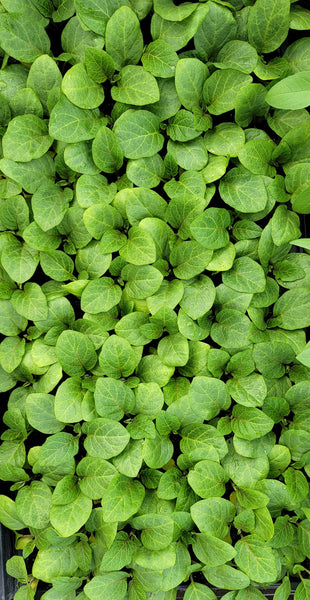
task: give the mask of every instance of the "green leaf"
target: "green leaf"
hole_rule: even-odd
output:
[[[71,433],[61,432],[47,437],[40,449],[39,456],[39,463],[41,468],[48,467],[49,469],[52,467],[59,467],[60,464],[66,464],[78,451],[78,442],[76,438],[75,439]]]
[[[184,143],[171,141],[169,139],[167,147],[169,153],[170,152],[175,159],[178,165],[184,169],[188,170],[199,171],[205,166],[208,161],[208,155],[204,139],[200,136],[195,139]]]
[[[138,548],[135,552],[133,557],[135,562],[141,567],[148,568],[154,570],[158,570],[167,569],[173,567],[176,561],[176,554],[175,549],[172,545],[168,547],[160,550],[150,550],[143,547]]]
[[[102,560],[100,566],[100,572],[107,572],[115,570],[121,570],[125,566],[131,562],[132,557],[134,550],[134,545],[133,540],[130,539],[127,533],[123,531],[119,531],[116,535],[115,539],[111,547],[105,552]]]
[[[267,343],[259,343],[254,345],[253,356],[257,368],[266,378],[281,378],[285,373],[285,365],[294,361],[295,354],[292,348],[288,344],[275,342],[271,342]]]
[[[185,280],[184,291],[180,304],[181,308],[187,315],[193,319],[198,319],[207,313],[213,305],[215,297],[215,288],[211,279],[204,275],[201,275],[197,277],[186,281]],[[177,283],[176,279],[175,283]]]
[[[33,569],[33,576],[46,582],[51,583],[58,577],[71,577],[77,568],[77,563],[75,559],[74,549],[72,545],[71,546],[59,548],[55,547],[39,551],[34,562]]]
[[[122,600],[127,591],[127,581],[128,573],[121,571],[112,571],[103,575],[97,575],[89,582],[85,585],[84,590],[89,600],[104,600],[109,595],[110,600]]]
[[[236,554],[236,550],[228,543],[213,536],[205,534],[195,534],[193,545],[193,550],[199,560],[210,567],[216,567],[233,559]]]
[[[222,155],[237,156],[244,145],[245,141],[245,136],[243,130],[239,126],[234,123],[221,123],[213,129],[206,132],[205,136],[206,146],[208,151],[216,155]]]
[[[186,46],[208,14],[209,7],[205,5],[198,5],[195,11],[186,18],[181,21],[172,22],[162,18],[156,14],[153,16],[151,26],[151,32],[153,39],[161,39],[171,45],[174,50],[178,50]]]
[[[128,6],[122,6],[113,13],[107,24],[106,29],[105,41],[108,54],[112,56],[114,62],[115,68],[119,70],[124,66],[129,64],[136,65],[140,60],[143,50],[143,39],[138,18],[134,12]]]
[[[207,78],[203,87],[203,98],[207,106],[209,112],[213,115],[220,115],[234,109],[235,99],[237,94],[241,88],[251,83],[252,79],[249,75],[234,69],[227,69],[214,71],[211,76]]]
[[[285,78],[272,87],[267,94],[266,100],[272,107],[283,109],[299,109],[309,107],[310,76],[308,71],[304,72],[300,72]]]
[[[154,438],[149,437],[145,440],[143,448],[143,458],[148,467],[155,469],[160,468],[167,464],[171,458],[173,453],[173,445],[168,436],[162,436],[157,433]]]
[[[160,287],[163,280],[163,276],[161,272],[153,266],[148,265],[142,266],[128,264],[122,269],[121,274],[122,278],[127,282],[125,288],[126,291],[131,298],[142,299],[147,298],[153,294],[155,294]]]
[[[145,230],[140,227],[133,226],[129,230],[127,243],[120,250],[119,255],[128,262],[135,265],[146,265],[155,262],[156,258],[156,249],[155,244],[150,234]]]
[[[174,527],[173,522],[169,515],[148,513],[133,518],[131,522],[133,527],[138,530],[141,530],[141,540],[144,547],[150,550],[160,550],[166,548],[172,542]]]
[[[250,584],[250,580],[246,573],[245,573],[228,565],[219,565],[221,566],[211,568],[207,567],[203,567],[203,573],[206,578],[208,582],[217,587],[222,588],[233,590],[238,590],[246,588]]]
[[[268,139],[254,139],[247,142],[240,151],[238,157],[243,166],[253,173],[273,177],[276,173],[276,169],[268,163],[273,163],[273,152],[275,148],[274,143]]]
[[[0,495],[0,513],[1,523],[6,527],[10,529],[15,530],[24,529],[25,525],[24,521],[21,520],[18,515],[16,510],[15,503],[12,499],[4,495]]]
[[[90,281],[82,291],[81,300],[81,307],[83,311],[91,314],[95,314],[108,311],[119,303],[121,296],[121,288],[117,285],[115,285],[114,280],[108,277],[102,277],[98,279]]]
[[[273,312],[274,317],[271,321],[271,326],[279,326],[285,329],[290,330],[301,329],[309,326],[310,322],[309,313],[309,306],[310,302],[308,289],[301,287],[284,292],[274,305]]]
[[[194,38],[195,48],[206,60],[210,57],[216,56],[221,47],[225,45],[225,43],[237,37],[237,23],[231,11],[228,7],[224,6],[216,2],[210,2],[208,6],[209,6],[208,16],[204,20],[198,30]]]
[[[47,102],[49,91],[60,87],[62,78],[61,73],[57,65],[55,60],[46,54],[37,57],[33,63],[32,61],[27,80],[27,87],[31,88],[36,94],[45,109],[47,108]]]
[[[140,440],[130,440],[128,444],[124,450],[118,456],[113,459],[113,463],[119,472],[129,477],[137,477],[141,468],[143,460],[142,456],[142,452],[143,442]]]
[[[267,546],[264,542],[254,535],[248,535],[237,542],[235,546],[237,553],[234,559],[238,567],[247,574],[250,578],[259,583],[269,583],[274,581],[277,576],[277,568],[275,556],[271,548]]]
[[[43,231],[47,231],[60,224],[65,214],[72,196],[72,191],[67,188],[63,189],[59,186],[51,183],[47,184],[47,183],[40,186],[33,195],[31,202],[35,220],[39,226]]]
[[[235,260],[231,269],[223,274],[222,279],[224,284],[237,291],[244,293],[258,293],[263,292],[266,286],[266,278],[262,267],[255,261],[249,257],[245,256]]]
[[[51,111],[49,125],[49,132],[51,136],[60,141],[71,143],[93,139],[102,124],[102,120],[99,119],[99,109],[84,109],[74,105],[67,99],[65,95],[62,95]]]
[[[206,268],[212,257],[212,250],[206,249],[201,246],[201,244],[195,241],[186,241],[175,245],[170,254],[170,261],[173,267],[175,276],[181,279],[189,279],[196,275],[200,274]]]
[[[272,430],[274,423],[272,419],[258,408],[239,406],[241,405],[235,405],[232,412],[233,419],[232,422],[232,429],[235,434],[240,437],[247,440],[253,440],[262,437]]]
[[[192,4],[188,3],[179,6],[175,6],[172,0],[154,0],[154,10],[158,15],[164,19],[172,21],[181,21],[188,17],[197,7],[197,3]]]
[[[296,355],[296,359],[304,365],[308,367],[310,367],[310,357],[309,346],[310,348],[309,342],[305,347],[303,351]]]
[[[43,270],[46,275],[53,279],[57,281],[62,281],[71,280],[74,278],[72,274],[74,268],[74,264],[70,256],[59,250],[51,250],[47,251],[40,252],[40,263]]]
[[[257,0],[254,6],[250,8],[248,24],[248,28],[249,42],[261,53],[269,53],[274,51],[280,46],[287,36],[290,22],[290,0],[281,0],[275,4],[272,0]]]
[[[202,100],[202,93],[204,81],[208,75],[208,70],[205,64],[196,58],[182,58],[177,63],[175,73],[175,83],[178,96],[183,106],[189,110],[193,110],[194,107],[199,107]]]
[[[272,239],[275,245],[279,246],[297,238],[300,234],[299,223],[299,217],[293,212],[288,210],[285,205],[279,205],[276,209],[272,218],[270,221],[271,225],[271,231]]]
[[[290,13],[290,29],[299,30],[309,29],[310,25],[310,15],[308,10],[300,6],[292,6]]]
[[[48,525],[50,518],[51,501],[52,495],[50,488],[44,483],[40,481],[32,481],[30,484],[25,486],[18,491],[15,503],[17,513],[27,526],[39,529],[44,529]]]
[[[20,582],[26,583],[28,580],[27,570],[26,565],[24,559],[20,556],[13,556],[7,560],[6,565],[6,569],[8,574],[16,579]]]
[[[121,69],[117,83],[118,85],[111,88],[111,93],[112,97],[115,101],[122,102],[126,104],[132,104],[136,106],[142,106],[147,104],[151,104],[158,101],[160,96],[158,86],[155,77],[141,66],[136,66],[128,65]]]
[[[214,592],[207,586],[198,582],[192,581],[187,587],[184,594],[184,600],[215,600],[214,596],[215,596]]]
[[[268,105],[265,100],[266,93],[267,93],[265,88],[262,84],[256,83],[252,83],[241,88],[237,94],[235,100],[235,118],[238,125],[242,127],[247,127],[256,116],[265,116],[268,110]]]
[[[81,492],[79,492],[76,498],[71,502],[60,505],[52,505],[50,516],[51,523],[55,530],[63,537],[69,537],[78,531],[86,522],[90,515],[92,508],[92,500],[86,496]]]
[[[50,183],[55,174],[55,166],[50,154],[44,154],[41,158],[32,160],[26,163],[15,162],[15,161],[3,158],[0,161],[0,168],[5,175],[13,180],[24,188],[26,192],[32,194],[37,190],[39,186],[45,183]]]
[[[156,417],[160,411],[164,403],[164,399],[163,394],[158,384],[154,382],[149,382],[147,383],[139,383],[135,389],[135,402],[134,411],[135,413],[144,414],[152,418]]]
[[[229,501],[225,499],[216,497],[198,501],[191,506],[190,512],[193,520],[201,532],[222,539],[226,536],[229,530],[228,523],[233,520],[235,513],[235,506]]]
[[[20,285],[32,277],[37,267],[39,260],[39,256],[37,251],[33,249],[25,243],[20,242],[17,238],[13,237],[8,239],[2,251],[1,258],[1,262],[3,267],[10,277]]]
[[[22,290],[17,290],[13,293],[11,301],[13,306],[18,313],[27,319],[34,320],[44,319],[47,318],[48,310],[47,300],[40,286],[35,283],[30,282],[25,284]]]
[[[110,482],[116,473],[116,470],[111,463],[98,457],[86,456],[77,465],[76,472],[79,477],[79,486],[84,495],[92,499],[98,500],[102,498]]]
[[[122,382],[123,381],[113,379],[109,377],[100,378],[97,379],[94,394],[95,404],[98,414],[107,418],[118,421],[123,417],[124,413],[131,413],[135,405],[134,395],[131,389]]]
[[[21,362],[25,352],[25,340],[15,336],[11,337],[4,338],[0,345],[0,365],[7,373],[11,373],[18,367]]]
[[[136,356],[133,349],[127,340],[115,335],[111,335],[104,343],[99,358],[99,363],[104,375],[117,379],[131,375],[136,367]]]
[[[28,63],[32,63],[40,56],[48,53],[50,49],[50,40],[41,23],[36,22],[24,15],[16,19],[16,15],[2,12],[0,18],[0,28],[1,46],[7,53],[18,61]]]
[[[1,299],[0,302],[0,331],[3,335],[8,336],[18,336],[20,332],[26,328],[27,324],[27,320],[16,312],[9,300]]]
[[[229,213],[226,209],[218,208],[208,208],[200,215],[193,220],[190,226],[190,229],[194,238],[204,247],[213,250],[226,246],[229,241],[229,235],[226,229],[230,224],[230,217]]]
[[[292,468],[293,467],[289,467],[284,473],[284,480],[288,490],[290,497],[291,501],[293,504],[302,502],[307,495],[309,490],[309,486],[307,480],[305,476],[302,472]]]
[[[193,470],[189,471],[188,477],[188,481],[193,490],[202,498],[207,498],[220,496],[224,495],[226,489],[224,484],[228,481],[228,477],[221,465],[216,462],[209,460],[203,460],[198,462]]]
[[[87,47],[85,51],[85,65],[88,76],[92,79],[97,83],[103,83],[114,74],[114,63],[112,57],[108,53],[103,50],[99,48]]]
[[[256,50],[248,42],[239,40],[231,40],[222,47],[216,58],[215,66],[222,69],[226,68],[231,68],[246,73],[250,73],[255,69],[258,59]]]
[[[89,76],[83,63],[77,63],[66,72],[63,78],[61,86],[62,91],[71,103],[83,109],[96,109],[104,100],[104,89]]]
[[[154,156],[133,160],[129,160],[127,164],[126,173],[127,177],[136,185],[140,187],[150,188],[157,187],[161,181],[164,175],[165,169],[163,160],[159,154],[152,155]]]
[[[28,162],[33,159],[37,159],[44,155],[52,144],[53,140],[48,134],[48,128],[46,122],[35,115],[20,115],[11,120],[3,137],[3,154],[5,158],[21,162]]]
[[[141,483],[126,476],[121,474],[118,474],[114,476],[109,485],[102,500],[102,505],[104,520],[108,522],[119,521],[125,521],[135,514],[139,509],[143,501],[145,493],[145,489]]]
[[[148,71],[156,77],[167,78],[173,77],[175,73],[175,68],[178,61],[178,57],[176,53],[170,45],[161,39],[158,39],[147,45],[141,58],[144,69]]]
[[[267,388],[264,377],[256,372],[244,377],[234,378],[227,381],[227,386],[229,393],[236,402],[244,406],[251,407],[262,406],[267,394]]]
[[[64,428],[64,423],[58,420],[54,413],[55,405],[55,399],[52,394],[44,393],[30,393],[27,397],[25,406],[27,418],[32,427],[43,433],[50,434],[56,433],[60,431]]]
[[[309,596],[310,590],[309,580],[305,579],[302,579],[302,580],[298,585],[295,592],[294,597],[295,598],[296,596],[296,600],[307,600]]]
[[[114,132],[126,158],[137,159],[152,156],[163,148],[164,139],[159,132],[160,119],[147,110],[143,110],[135,111],[131,109],[124,112],[116,121],[114,125]]]
[[[61,333],[57,341],[56,348],[56,354],[59,361],[65,372],[70,376],[83,375],[88,370],[92,369],[95,365],[97,361],[97,357],[94,346],[90,339],[81,333],[75,331],[67,330]]]
[[[58,420],[70,423],[74,423],[82,420],[82,403],[84,398],[85,392],[81,387],[81,382],[78,376],[74,377],[71,377],[62,382],[58,388],[56,393],[54,411],[55,409],[55,415]]]
[[[267,201],[267,192],[263,176],[250,174],[249,172],[236,168],[230,170],[220,182],[219,192],[223,201],[238,211],[245,213],[254,213],[262,210],[265,208]]]
[[[242,488],[244,489],[239,488],[236,492],[236,496],[238,501],[240,505],[246,509],[255,509],[264,507],[268,504],[269,500],[268,496],[257,490],[250,488]]]
[[[216,315],[217,322],[212,324],[211,331],[211,337],[219,346],[223,346],[227,348],[240,348],[249,344],[250,325],[251,324],[249,319],[239,311],[231,309],[224,309]]]
[[[113,420],[105,418],[97,418],[83,424],[83,431],[87,436],[84,442],[85,448],[90,456],[108,459],[119,454],[127,446],[129,439],[129,434],[121,424]]]
[[[186,338],[179,333],[169,335],[161,339],[158,345],[158,355],[162,362],[168,366],[183,366],[187,363],[189,356],[188,342],[187,342]]]
[[[99,169],[106,173],[113,173],[121,168],[123,161],[123,154],[119,143],[113,131],[102,125],[96,134],[92,146],[92,154],[94,162]]]

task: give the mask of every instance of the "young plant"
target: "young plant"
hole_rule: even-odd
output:
[[[310,128],[309,105],[310,39],[302,31],[310,29],[310,13],[305,2],[291,0],[214,0],[174,4],[172,0],[2,0],[0,8],[1,93],[0,266],[0,392],[6,393],[0,454],[0,476],[8,491],[0,496],[0,522],[15,532],[18,555],[9,558],[6,570],[21,583],[14,600],[31,600],[44,585],[44,600],[175,600],[178,586],[187,581],[184,600],[215,600],[216,588],[227,590],[226,600],[264,599],[264,587],[277,583],[276,600],[288,600],[292,579],[297,579],[296,600],[305,600],[310,593],[306,558],[310,558],[310,393],[310,348],[305,335],[310,324],[310,239],[302,237],[304,215],[310,214]]]

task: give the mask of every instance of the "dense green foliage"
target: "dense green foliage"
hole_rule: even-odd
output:
[[[306,600],[310,594],[306,559],[310,557],[310,345],[305,336],[310,323],[310,239],[301,239],[300,216],[310,214],[310,117],[308,112],[310,81],[310,12],[302,0],[214,0],[174,4],[171,0],[0,0],[0,133],[2,137],[0,165],[0,391],[8,395],[0,453],[0,478],[7,484],[7,493],[0,496],[0,522],[16,532],[18,554],[7,561],[7,569],[21,584],[15,600],[33,600],[38,582],[47,584],[44,600],[175,600],[177,585],[188,582],[184,600],[215,600],[211,587],[227,589],[226,600],[263,600],[263,587],[279,582],[275,600],[288,600],[292,578],[299,580],[295,600]],[[301,34],[291,42],[292,31]]]

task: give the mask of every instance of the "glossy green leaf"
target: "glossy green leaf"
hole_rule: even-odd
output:
[[[143,49],[143,39],[138,19],[134,12],[127,6],[122,6],[113,13],[108,22],[106,28],[106,51],[112,56],[115,66],[119,71],[121,67],[130,64],[136,65],[141,57]]]
[[[177,54],[169,44],[162,40],[158,39],[150,43],[145,49],[141,59],[144,68],[156,77],[167,78],[173,77],[175,73],[175,68],[178,61]]]
[[[238,169],[231,169],[225,176],[220,183],[219,191],[224,202],[235,209],[243,213],[254,213],[264,209],[267,202],[267,193],[263,177],[259,175],[255,175],[251,174],[247,171],[242,171]]]
[[[134,396],[132,390],[123,383],[122,381],[113,379],[109,377],[102,378],[98,378],[97,380],[94,394],[96,409],[99,415],[111,419],[118,421],[123,417],[124,413],[132,412],[135,404]]]
[[[100,127],[104,123],[100,122],[98,109],[89,109],[81,108],[73,104],[63,94],[53,108],[50,115],[49,130],[50,135],[56,139],[65,142],[71,143],[93,139]]]
[[[217,70],[209,77],[207,79],[203,87],[203,97],[209,112],[213,115],[220,115],[233,109],[236,96],[240,89],[245,86],[250,84],[253,80],[250,76],[235,69],[225,69],[223,70]]]
[[[190,229],[194,238],[204,247],[213,250],[226,246],[229,241],[229,235],[226,229],[230,224],[230,215],[225,209],[215,208],[209,208],[193,220],[190,226]]]
[[[85,585],[85,592],[90,600],[104,600],[104,599],[108,593],[111,599],[112,600],[122,600],[126,591],[128,573],[121,571],[112,571],[109,573],[95,576],[92,580]]]
[[[46,122],[35,115],[20,115],[11,120],[3,138],[3,155],[6,159],[10,159],[19,162],[28,162],[34,159],[37,159],[44,155],[52,144],[53,140],[48,134],[48,128]]]
[[[111,481],[102,500],[103,513],[106,521],[125,521],[135,514],[139,509],[143,501],[145,493],[145,489],[141,483],[126,476],[118,473]]]
[[[29,486],[27,485],[20,489],[16,497],[16,509],[17,513],[23,521],[26,524],[31,527],[35,527],[38,529],[43,529],[48,525],[50,516],[51,502],[52,495],[49,487],[41,481],[32,481]]]
[[[159,132],[159,118],[146,110],[141,110],[136,112],[131,109],[121,115],[114,124],[114,132],[123,152],[126,157],[134,159],[152,156],[162,148],[164,141],[163,137]]]
[[[266,53],[272,52],[278,48],[285,39],[288,32],[290,20],[290,4],[289,0],[281,0],[275,4],[270,0],[258,0],[250,10],[248,26],[249,30],[249,41],[259,52]]]
[[[204,81],[208,75],[208,71],[205,65],[200,60],[193,58],[183,58],[177,62],[175,73],[175,83],[178,96],[183,106],[189,110],[193,110],[194,107],[199,107],[202,100],[202,93]]]
[[[83,63],[77,63],[66,72],[63,78],[61,88],[63,92],[70,102],[83,109],[93,109],[98,107],[104,100],[104,89],[88,75]]]
[[[272,550],[267,545],[254,535],[249,535],[238,541],[236,545],[237,554],[234,559],[238,567],[247,574],[250,578],[259,583],[265,583],[273,581],[277,574],[276,560]]]
[[[24,14],[22,19],[18,19],[14,18],[14,14],[10,14],[3,12],[0,19],[0,29],[1,45],[6,52],[18,61],[31,63],[37,58],[49,52],[50,48],[50,41],[46,32],[41,23],[35,22]]]
[[[118,85],[111,88],[111,93],[112,97],[115,101],[122,102],[126,104],[132,104],[136,106],[141,106],[153,103],[159,101],[159,89],[155,77],[141,66],[134,66],[128,65],[121,69],[117,83]]]
[[[115,421],[105,418],[98,418],[84,424],[83,428],[87,436],[84,443],[88,454],[93,457],[100,457],[106,459],[116,456],[125,448],[129,440],[129,434],[121,424]]]
[[[67,374],[71,376],[82,375],[88,370],[93,368],[97,361],[97,357],[94,346],[90,339],[81,333],[75,331],[67,330],[61,333],[57,341],[56,348],[57,357],[61,365]]]

